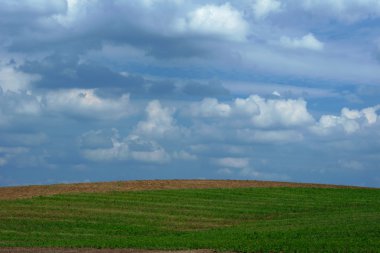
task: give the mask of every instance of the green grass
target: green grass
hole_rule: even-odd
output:
[[[207,248],[222,251],[259,252],[380,252],[380,190],[370,189],[327,189],[305,188],[244,188],[240,189],[164,190],[129,192],[89,193],[60,195],[19,200],[0,200],[0,247],[76,247],[109,248],[181,249]]]

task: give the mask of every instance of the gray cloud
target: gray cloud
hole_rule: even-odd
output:
[[[103,97],[118,97],[125,93],[129,93],[140,96],[151,97],[164,97],[183,96],[196,97],[219,96],[225,96],[229,95],[229,91],[220,84],[222,83],[215,81],[211,81],[205,84],[194,81],[184,84],[178,84],[169,79],[165,80],[150,80],[138,74],[126,74],[118,73],[105,66],[89,62],[81,62],[78,56],[57,54],[53,54],[41,60],[27,61],[17,68],[18,72],[41,77],[31,81],[36,88],[45,89],[58,89],[85,88],[87,89],[96,88],[96,94]]]
[[[71,2],[66,9],[65,0],[60,4],[49,4],[45,2],[41,3],[43,7],[33,10],[28,2],[5,12],[12,16],[20,16],[23,9],[35,15],[22,15],[30,17],[26,19],[17,18],[15,24],[3,23],[4,36],[12,39],[7,41],[7,47],[14,52],[34,52],[50,50],[71,52],[75,54],[85,52],[91,49],[99,49],[106,41],[118,44],[128,44],[142,49],[148,54],[159,58],[190,57],[207,55],[208,50],[197,41],[207,39],[207,36],[197,36],[173,33],[171,26],[176,19],[176,15],[167,15],[167,13],[176,14],[183,8],[171,1],[160,4],[160,8],[151,8],[142,3],[111,1],[85,1]],[[165,29],[169,33],[162,33]],[[9,23],[9,18],[4,19]],[[155,20],[160,20],[159,24]]]
[[[125,92],[132,91],[139,91],[143,90],[144,80],[140,77],[130,76],[126,77],[109,69],[107,67],[96,64],[84,62],[82,64],[79,60],[79,57],[71,55],[54,54],[54,55],[49,56],[40,61],[28,61],[18,68],[20,70],[27,73],[37,74],[43,77],[39,81],[35,82],[35,86],[42,88],[49,88],[53,89],[58,88],[89,88],[112,87],[117,87],[125,89]]]

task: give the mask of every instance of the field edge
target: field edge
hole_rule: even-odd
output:
[[[16,186],[4,187],[0,187],[0,200],[30,198],[40,196],[47,196],[59,194],[76,193],[88,193],[120,191],[160,190],[179,189],[200,189],[223,188],[240,188],[263,187],[272,187],[325,188],[341,188],[364,189],[378,189],[365,187],[327,184],[305,183],[282,182],[270,181],[244,180],[209,180],[175,179],[173,180],[143,180],[121,181],[86,183],[61,184],[45,185]]]

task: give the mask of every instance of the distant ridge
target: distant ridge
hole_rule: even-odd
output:
[[[0,199],[8,199],[29,198],[39,196],[46,196],[58,194],[87,192],[85,193],[96,192],[123,191],[155,190],[168,189],[196,189],[219,188],[236,188],[259,187],[289,187],[312,188],[369,188],[367,187],[350,186],[326,184],[304,183],[281,182],[269,181],[243,180],[138,180],[136,181],[121,181],[107,182],[85,183],[64,184],[46,185],[19,186],[11,187],[0,187]]]

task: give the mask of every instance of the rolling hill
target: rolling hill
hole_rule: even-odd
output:
[[[101,252],[94,249],[107,249],[102,252],[123,252],[120,249],[131,249],[184,250],[206,249],[220,251],[251,252],[376,252],[380,247],[380,189],[327,185],[303,184],[276,182],[205,180],[158,180],[41,186],[8,187],[0,189],[0,252],[63,252],[70,252],[69,249],[80,249],[84,252]]]

